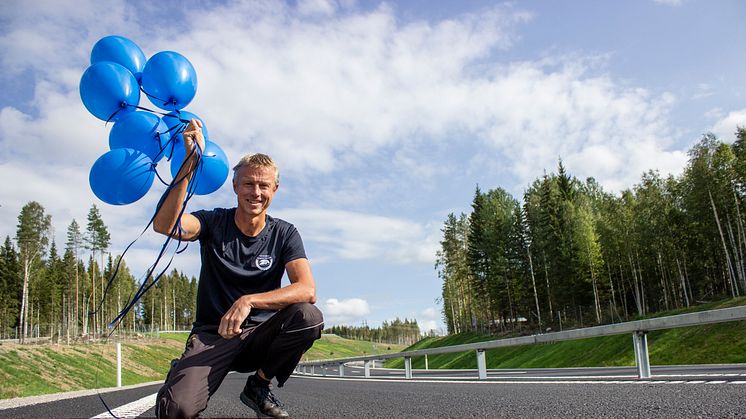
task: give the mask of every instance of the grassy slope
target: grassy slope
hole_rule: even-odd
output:
[[[93,388],[111,387],[115,385],[115,367],[116,357],[114,344],[46,345],[20,345],[12,343],[2,343],[0,350],[0,399]],[[160,338],[122,343],[123,368],[122,384],[127,385],[164,379],[171,359],[179,357],[183,350],[188,333],[161,333]],[[336,358],[377,353],[399,352],[404,345],[388,345],[349,340],[330,335],[323,335],[306,354],[305,358],[310,359]]]
[[[400,352],[406,345],[385,344],[369,342],[369,341],[350,340],[334,335],[322,335],[322,339],[316,341],[314,345],[304,356],[303,360],[331,359],[374,354],[386,354],[394,352]]]
[[[49,344],[41,345],[22,345],[5,343],[0,346],[0,380],[3,384],[0,388],[0,398],[5,398],[43,394],[91,388],[110,387],[116,385],[116,356],[114,344],[60,345]],[[122,384],[126,385],[162,379],[165,375],[169,360],[179,356],[183,349],[183,344],[168,340],[160,339],[136,342],[126,342],[122,344],[123,369],[122,374]]]
[[[63,345],[22,345],[3,343],[0,347],[0,398],[26,396],[90,388],[109,387],[115,385],[115,350],[113,344]],[[648,338],[652,365],[723,363],[746,363],[746,322],[732,322],[697,327],[651,332]],[[499,349],[486,352],[488,368],[563,367],[592,366],[634,366],[634,356],[630,336],[620,335],[609,337]],[[160,338],[123,343],[123,385],[164,379],[170,360],[181,354],[187,333],[161,333]],[[337,358],[402,351],[403,346],[349,340],[325,334],[303,357],[308,360]],[[429,356],[429,368],[476,368],[476,358],[472,352]],[[465,333],[460,335],[424,339],[408,349],[421,349],[490,340],[494,337]],[[698,311],[746,304],[746,297],[725,302],[709,304],[685,311]],[[414,368],[424,368],[424,357],[413,359]],[[403,360],[392,360],[387,366],[402,368]],[[679,310],[665,315],[680,314],[686,310]]]
[[[633,366],[635,362],[631,335],[620,335],[548,344],[529,345],[491,350],[486,352],[487,368],[539,368],[614,366]],[[651,365],[673,365],[723,363],[746,363],[746,321],[742,321],[650,332],[648,336],[649,353]],[[459,353],[428,356],[428,368],[476,368],[476,358],[473,351]],[[407,349],[421,349],[454,345],[495,339],[490,336],[481,336],[471,332],[446,337],[425,339]],[[656,317],[742,305],[746,305],[746,297],[708,304],[687,310],[679,310],[657,314]],[[386,363],[386,367],[403,368],[403,359],[397,359]],[[424,357],[413,359],[413,368],[424,368]]]

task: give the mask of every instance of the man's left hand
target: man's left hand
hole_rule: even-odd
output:
[[[230,309],[225,313],[221,320],[219,327],[218,332],[223,338],[228,339],[232,338],[238,335],[242,332],[241,325],[248,316],[252,308],[252,305],[249,300],[248,296],[243,296],[234,302]]]

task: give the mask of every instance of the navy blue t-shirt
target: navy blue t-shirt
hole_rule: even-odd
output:
[[[198,286],[196,321],[194,326],[217,326],[224,314],[238,298],[244,295],[265,292],[280,288],[286,262],[306,257],[301,237],[293,225],[285,221],[266,216],[266,226],[256,237],[245,236],[236,226],[234,218],[236,209],[216,208],[212,210],[203,210],[192,213],[201,223],[199,238],[202,264]],[[274,315],[276,310],[252,309],[248,320],[259,324]]]

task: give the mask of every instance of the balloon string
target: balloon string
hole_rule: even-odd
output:
[[[165,100],[156,96],[152,95],[146,91],[144,89],[141,85],[140,90],[147,96],[151,99],[155,99],[156,100],[161,101],[163,106],[168,105],[170,104],[175,106],[176,104],[176,100],[174,99],[170,100]]]
[[[187,243],[181,251],[179,248],[182,243],[182,230],[180,224],[182,216],[188,201],[193,197],[197,182],[194,182],[194,188],[191,182],[188,186],[188,194],[183,204],[175,224],[163,245],[161,250],[155,262],[149,269],[146,276],[136,294],[110,324],[110,326],[119,324],[129,311],[145,294],[149,289],[153,287],[168,269],[173,261],[175,254],[182,253],[188,245]],[[171,257],[166,267],[153,278],[152,274],[163,256],[167,247],[174,236],[177,236],[177,250]],[[163,197],[158,206],[158,211],[164,201]],[[198,176],[198,172],[193,172],[192,177]],[[179,182],[183,180],[187,178],[181,178]],[[152,278],[152,281],[147,281]],[[164,194],[164,197],[168,195]]]
[[[156,169],[157,165],[156,163],[152,163],[151,166],[154,173],[159,180],[162,184],[168,186],[169,184],[169,182],[165,181],[160,175]]]
[[[120,107],[109,116],[105,122],[105,126],[110,122],[111,122],[116,115],[124,109],[129,106],[133,106],[126,103],[127,102],[122,102],[121,104],[120,102]]]
[[[139,289],[115,318],[108,326],[112,329],[109,336],[114,332],[119,323],[146,292],[157,282],[170,266],[175,254],[183,252],[186,248],[180,249],[182,243],[181,234],[181,218],[190,199],[194,196],[202,166],[201,154],[202,150],[196,146],[185,159],[182,168],[192,156],[196,154],[197,162],[196,168],[187,175],[178,179],[174,178],[169,185],[157,205],[155,213],[141,233],[126,248],[118,260],[103,292],[101,300],[95,310],[88,313],[90,317],[100,310],[117,274],[124,256],[134,243],[148,230],[164,203],[165,199],[173,188],[181,182],[188,179],[187,194],[182,205],[175,224],[165,241],[155,261],[148,269]],[[177,250],[171,257],[165,268],[153,279],[153,274],[164,255],[173,236],[177,236]]]
[[[100,304],[94,313],[98,311],[115,278],[124,255],[130,248],[150,227],[161,208],[169,192],[179,183],[186,180],[187,176],[177,179],[173,179],[171,183],[157,205],[156,210],[147,225],[137,238],[128,245],[118,261],[115,270],[108,281]],[[167,238],[154,264],[148,269],[146,277],[142,284],[145,285],[160,261],[175,231],[172,229],[171,233]],[[189,182],[187,193],[185,199],[179,214],[174,228],[180,225],[180,220],[187,203],[192,197],[196,188],[197,181]],[[198,179],[197,173],[201,166],[201,157],[199,147],[196,147],[189,156],[190,157],[196,152],[198,157],[197,170],[190,174],[192,178]],[[125,314],[134,303],[132,304],[127,304],[118,317],[118,318]],[[162,271],[154,281],[156,281],[162,275]],[[185,163],[189,160],[185,158]],[[179,241],[181,242],[180,237],[179,233]],[[116,318],[112,323],[116,322]]]
[[[164,268],[152,281],[147,287],[144,287],[161,259],[169,243],[172,236],[170,234],[165,242],[155,262],[149,269],[146,277],[135,296],[132,298],[132,291],[125,301],[129,301],[125,307],[113,321],[109,323],[108,327],[110,330],[105,339],[110,339],[128,313],[130,309],[134,307],[139,299],[157,282],[168,269],[173,261],[175,255],[184,252],[188,246],[186,242],[180,250],[179,248],[182,243],[181,236],[180,221],[187,204],[194,194],[197,182],[195,181],[195,186],[188,185],[188,193],[184,201],[175,226],[172,230],[172,235],[177,225],[179,227],[178,242],[176,251],[171,257],[168,263]],[[165,196],[160,199],[155,213],[148,224],[138,238],[129,244],[118,261],[114,272],[107,284],[107,288],[102,297],[102,304],[108,292],[111,284],[115,278],[124,255],[136,240],[140,238],[145,231],[149,228],[162,205],[167,194],[163,194]],[[101,395],[97,391],[97,395],[104,406],[112,417],[117,417],[112,411]],[[169,185],[167,192],[180,182],[185,180],[188,176],[184,176],[176,182]],[[200,167],[201,155],[197,150],[198,168]],[[192,171],[191,177],[195,178],[198,172]],[[98,382],[98,368],[95,375]],[[194,150],[189,156],[194,155]],[[199,146],[194,149],[199,150]]]
[[[180,123],[172,126],[162,133],[160,131],[155,133],[159,140],[162,134],[169,133],[174,137],[184,131],[186,127],[191,121],[181,117],[181,112],[178,108],[173,111],[177,114],[166,113],[137,105],[131,105],[123,102],[121,107],[109,116],[105,122],[105,126],[114,119],[119,112],[128,107],[130,107],[149,112],[160,115],[164,118],[176,118]],[[160,147],[159,151],[153,159],[155,161],[164,155],[165,150],[170,148],[168,155],[167,160],[171,160],[175,146],[175,143],[172,139],[167,145]],[[159,175],[158,177],[163,184],[167,184]],[[146,95],[151,96],[147,92]]]
[[[184,119],[181,118],[181,112],[177,109],[172,112],[177,113],[177,116],[159,110],[155,110],[145,107],[138,105],[134,105],[126,104],[126,107],[130,107],[149,112],[160,115],[164,117],[171,118],[178,118],[179,121],[185,124],[189,124],[190,120]],[[114,113],[121,111],[121,108]],[[172,127],[170,130],[174,128]]]

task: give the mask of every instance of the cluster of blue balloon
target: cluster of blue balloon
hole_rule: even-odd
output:
[[[109,204],[122,205],[135,202],[147,193],[153,183],[157,163],[164,157],[171,161],[170,170],[175,178],[185,156],[182,132],[191,119],[202,120],[205,144],[196,173],[194,193],[201,195],[212,193],[224,183],[228,175],[228,160],[222,149],[209,139],[208,130],[201,118],[182,109],[188,105],[196,94],[197,82],[195,69],[183,55],[170,51],[159,52],[146,61],[144,53],[133,41],[119,36],[108,36],[101,39],[94,45],[91,55],[91,65],[84,73],[80,82],[80,94],[84,105],[96,118],[114,123],[109,136],[109,151],[101,156],[92,166],[89,177],[90,188],[98,198]],[[168,113],[152,111],[139,106],[141,90],[148,97],[152,104]]]

